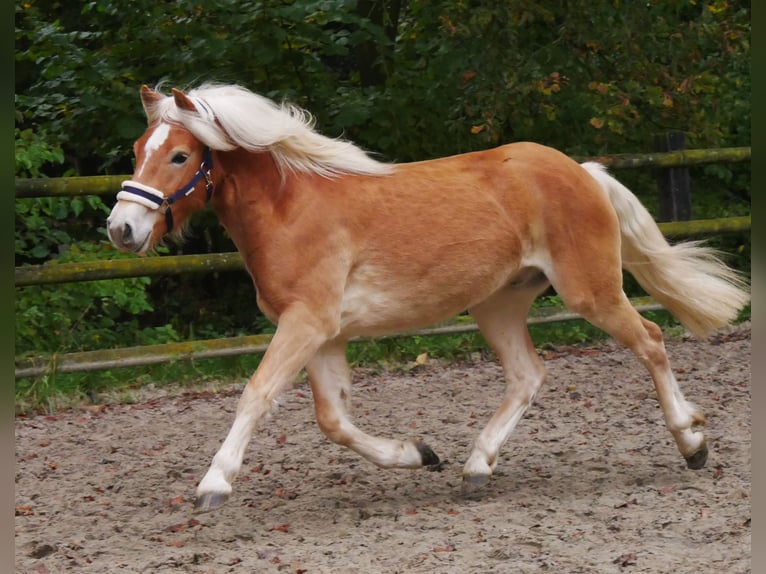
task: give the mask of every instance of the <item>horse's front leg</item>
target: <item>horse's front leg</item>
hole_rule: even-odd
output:
[[[247,445],[257,424],[269,413],[274,402],[283,390],[292,383],[299,372],[320,347],[334,331],[332,327],[319,319],[303,305],[296,305],[283,313],[279,320],[276,332],[259,366],[247,384],[239,401],[234,422],[226,438],[214,457],[210,468],[198,486],[195,507],[201,511],[208,511],[221,506],[228,498],[232,490],[232,482],[239,472]]]
[[[352,423],[348,411],[351,389],[351,376],[345,353],[345,341],[333,341],[321,347],[306,366],[314,399],[317,421],[324,434],[332,441],[355,451],[381,468],[417,468],[439,464],[439,457],[425,443],[410,440],[404,441],[387,439],[366,434]]]

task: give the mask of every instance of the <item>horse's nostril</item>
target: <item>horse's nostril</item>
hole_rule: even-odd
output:
[[[131,240],[132,236],[132,230],[131,226],[127,223],[124,224],[123,233],[123,240],[124,242],[128,242]]]

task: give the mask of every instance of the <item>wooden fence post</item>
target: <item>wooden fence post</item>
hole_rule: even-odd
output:
[[[656,175],[659,192],[659,221],[682,221],[691,220],[691,200],[689,171],[687,167],[673,167],[657,170]],[[686,150],[686,142],[685,133],[680,131],[671,131],[664,134],[660,134],[655,137],[655,149],[660,152]]]

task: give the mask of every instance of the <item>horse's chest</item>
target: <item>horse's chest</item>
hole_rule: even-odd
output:
[[[256,301],[259,309],[265,317],[275,324],[278,322],[279,314],[274,306],[264,297],[262,295],[261,291],[256,287]]]

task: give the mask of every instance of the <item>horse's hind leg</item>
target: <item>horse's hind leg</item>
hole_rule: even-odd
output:
[[[528,310],[538,293],[547,286],[547,282],[522,288],[508,287],[495,294],[487,300],[469,310],[479,326],[482,334],[497,356],[504,373],[507,385],[505,395],[500,406],[478,436],[463,471],[463,492],[469,495],[486,485],[496,465],[500,449],[532,402],[544,379],[544,366],[531,341],[526,324]]]
[[[622,277],[618,267],[610,273],[580,265],[577,271],[562,276],[562,281],[552,280],[554,286],[568,308],[609,334],[632,351],[647,369],[653,380],[666,423],[690,469],[703,468],[707,458],[707,448],[704,434],[700,427],[705,424],[704,417],[699,410],[685,399],[671,370],[663,341],[662,331],[657,325],[641,316],[630,303],[622,288]]]
[[[313,395],[317,422],[324,434],[335,443],[348,447],[380,467],[385,468],[416,468],[438,464],[440,460],[429,447],[421,442],[392,440],[371,436],[363,432],[352,423],[348,414],[348,406],[351,390],[351,377],[345,354],[345,342],[334,341],[323,346],[309,362],[306,367]]]

